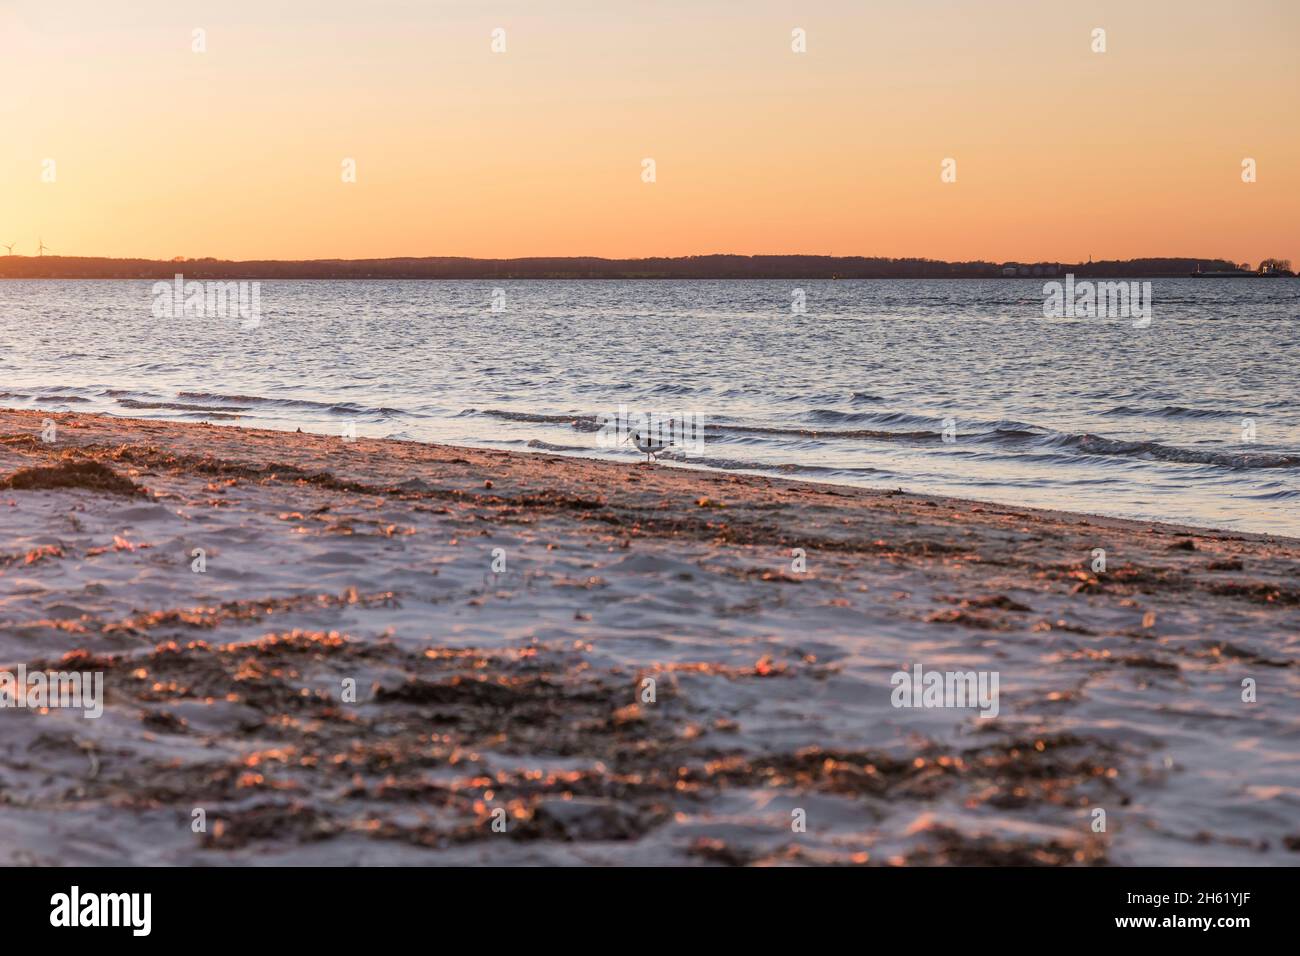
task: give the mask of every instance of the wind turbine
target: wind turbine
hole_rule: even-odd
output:
[[[12,250],[17,243],[16,243],[4,244],[0,244],[5,246],[3,247],[7,249],[7,254],[12,257],[13,253]]]
[[[44,252],[48,250],[53,251],[44,245],[43,239],[39,239],[38,256],[43,256]]]

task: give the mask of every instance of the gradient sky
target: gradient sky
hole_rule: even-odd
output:
[[[1154,255],[1300,258],[1300,2],[1024,0],[635,0],[256,0],[0,0],[0,240],[33,255],[38,235],[61,255],[253,258],[581,255],[618,257],[726,252],[1076,260]],[[1107,53],[1090,52],[1092,28],[1107,29]],[[943,158],[957,159],[957,183],[939,181]],[[343,158],[356,158],[358,183],[340,181]],[[191,53],[191,30],[207,30],[207,53]],[[807,30],[807,54],[790,51],[794,27]],[[657,160],[657,183],[641,182],[642,158]],[[507,53],[492,54],[490,32],[507,30]],[[1245,156],[1259,164],[1256,184],[1240,181]],[[57,161],[57,183],[40,182],[46,158]]]

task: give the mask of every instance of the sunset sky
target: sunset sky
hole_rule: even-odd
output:
[[[0,241],[30,256],[39,236],[59,255],[252,258],[582,255],[620,257],[726,252],[1074,260],[1151,256],[1300,257],[1300,2],[974,0],[636,0],[257,0],[0,0]],[[941,161],[957,160],[957,182],[940,182]],[[1258,182],[1241,182],[1245,157],[1257,161]],[[791,51],[791,30],[807,32],[807,53]],[[1107,53],[1090,50],[1095,27],[1106,29]],[[193,29],[206,30],[207,53],[191,52]],[[343,159],[356,159],[357,183],[342,182]],[[657,182],[642,182],[642,158],[655,159]],[[493,53],[491,31],[506,29],[506,53]],[[56,182],[41,182],[46,159],[55,160]]]

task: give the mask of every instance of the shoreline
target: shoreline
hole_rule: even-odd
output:
[[[824,479],[781,473],[780,466],[768,468],[758,463],[750,468],[727,468],[685,459],[661,459],[658,463],[661,467],[699,473],[739,476],[778,482],[791,482],[834,489],[846,489],[875,493],[904,494],[913,497],[955,502],[975,506],[1005,507],[1064,517],[1077,516],[1097,521],[1117,521],[1179,530],[1183,533],[1207,533],[1238,534],[1272,540],[1300,542],[1300,535],[1279,534],[1218,526],[1032,505],[1020,505],[995,498],[971,498],[934,492],[905,491],[901,485],[894,489],[879,486],[830,481]],[[299,426],[295,432],[288,423],[280,428],[264,425],[246,425],[237,420],[252,416],[213,414],[213,420],[187,422],[164,418],[139,418],[107,412],[16,408],[0,406],[0,413],[27,413],[44,418],[95,418],[147,425],[161,422],[193,427],[234,429],[239,432],[263,432],[294,435],[301,434],[337,441],[342,440],[335,432],[306,430]],[[495,452],[507,455],[566,459],[624,468],[629,464],[622,460],[595,457],[584,454],[585,449],[567,450],[544,444],[535,449],[505,449],[488,444],[473,445],[407,438],[374,438],[358,436],[354,441],[386,442],[443,448]]]
[[[255,863],[929,863],[1294,865],[1300,773],[1287,761],[1300,715],[1295,654],[1300,625],[1300,540],[772,477],[525,452],[0,408],[0,659],[12,666],[81,666],[106,673],[103,718],[4,709],[7,804],[0,811],[9,862]],[[890,675],[913,668],[1000,673],[1000,713],[892,705]],[[1239,700],[1245,678],[1258,683],[1258,702]],[[40,440],[45,418],[59,425],[55,443]],[[200,834],[190,828],[196,808],[212,823]]]

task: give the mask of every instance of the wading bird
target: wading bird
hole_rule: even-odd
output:
[[[631,432],[625,440],[633,440],[638,450],[647,455],[646,463],[648,463],[667,448],[673,444],[670,440],[665,440],[661,431],[659,435],[643,434],[639,432]]]

